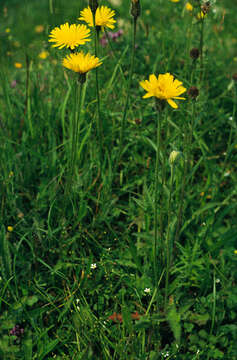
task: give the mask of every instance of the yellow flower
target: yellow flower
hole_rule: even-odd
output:
[[[47,51],[42,51],[41,54],[40,52],[38,56],[39,58],[44,60],[45,59],[49,56],[49,52]]]
[[[179,0],[170,0],[175,3],[181,1]]]
[[[237,250],[234,250],[234,254],[236,254],[237,256]]]
[[[67,22],[59,27],[54,28],[51,32],[49,36],[50,36],[49,42],[54,42],[56,43],[52,46],[54,47],[58,47],[61,49],[64,47],[70,48],[72,50],[76,48],[77,46],[85,44],[85,42],[90,41],[92,40],[87,38],[90,34],[90,30],[85,26],[87,25],[78,25],[74,24],[70,25]]]
[[[165,73],[167,74],[160,74],[157,79],[154,74],[153,74],[149,76],[149,80],[141,81],[140,84],[147,92],[148,93],[143,96],[143,98],[148,98],[154,96],[159,99],[167,101],[171,107],[176,108],[178,108],[178,105],[171,99],[180,99],[185,100],[185,98],[179,96],[187,90],[183,87],[181,82],[178,80],[174,80],[174,76],[169,73]]]
[[[22,68],[22,64],[18,62],[15,62],[14,64],[15,68],[19,69]]]
[[[38,33],[42,33],[44,30],[44,26],[42,25],[39,25],[35,26],[35,32]]]
[[[190,12],[193,10],[193,7],[188,1],[185,6],[186,10]]]
[[[6,33],[10,33],[11,31],[11,29],[10,28],[6,28],[5,31]]]
[[[112,25],[117,21],[113,19],[114,14],[115,16],[115,11],[110,9],[106,6],[102,6],[97,8],[95,16],[95,25],[97,26],[101,26],[103,31],[104,27],[106,27],[112,29],[116,26]],[[93,15],[90,7],[89,6],[80,12],[80,17],[77,19],[84,21],[91,27],[93,27]]]
[[[63,61],[63,66],[75,72],[83,74],[101,65],[102,63],[98,58],[90,54],[89,53],[85,54],[81,51],[80,53],[73,53],[65,57]]]
[[[12,226],[8,226],[7,228],[8,232],[12,232],[13,231],[13,227]]]

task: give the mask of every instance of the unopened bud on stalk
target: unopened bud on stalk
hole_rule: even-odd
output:
[[[140,0],[131,0],[131,14],[134,18],[136,20],[140,15],[141,11]]]
[[[192,48],[190,51],[190,57],[194,60],[196,60],[199,56],[199,49],[197,48]]]
[[[235,73],[232,75],[232,79],[236,82],[237,82],[237,73]]]
[[[188,95],[194,100],[196,99],[199,94],[199,91],[197,87],[193,86],[191,87],[190,87],[188,91]]]
[[[210,3],[210,1],[208,1],[202,5],[201,8],[202,11],[205,16],[210,10],[210,6],[211,8]]]
[[[181,155],[181,152],[179,151],[175,151],[175,150],[171,152],[169,158],[169,162],[171,166],[175,164],[175,163]]]
[[[98,0],[89,0],[89,7],[90,7],[93,14],[95,14],[98,7]]]

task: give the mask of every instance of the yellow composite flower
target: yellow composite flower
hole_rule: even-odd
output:
[[[192,3],[191,5],[188,1],[185,6],[185,7],[187,11],[192,12],[193,8]]]
[[[38,56],[39,58],[44,60],[49,56],[49,52],[47,51],[44,51],[40,52]]]
[[[15,62],[14,64],[15,68],[20,69],[22,68],[22,63],[18,62]]]
[[[175,3],[181,1],[179,0],[170,0]]]
[[[38,25],[34,27],[36,28],[34,29],[36,33],[42,33],[44,30],[44,26],[42,25]]]
[[[149,77],[149,81],[147,80],[141,81],[140,84],[147,92],[142,98],[148,98],[153,96],[161,100],[166,100],[170,106],[176,109],[179,106],[171,99],[178,99],[185,100],[185,98],[179,96],[187,90],[182,85],[183,83],[178,80],[174,80],[174,76],[169,73],[164,74],[159,74],[158,79],[153,73]]]
[[[97,26],[101,26],[103,31],[104,27],[107,27],[111,29],[114,29],[114,24],[117,21],[113,19],[114,14],[115,16],[115,11],[106,6],[101,6],[97,8],[95,16],[95,25]],[[90,7],[88,5],[88,7],[84,9],[80,12],[80,17],[77,19],[80,20],[84,21],[91,27],[93,27],[93,15]]]
[[[59,47],[60,50],[64,47],[71,48],[69,49],[74,50],[77,46],[85,44],[85,42],[90,41],[92,40],[88,38],[90,35],[90,29],[88,29],[86,25],[81,24],[77,25],[75,24],[69,25],[67,22],[59,27],[54,28],[51,32],[49,36],[50,37],[49,42],[54,42],[56,43],[52,46],[55,47]]]
[[[82,74],[86,73],[91,70],[101,65],[103,63],[98,60],[100,59],[89,53],[85,54],[82,51],[78,53],[73,53],[69,55],[66,56],[63,61],[63,66],[75,72]]]

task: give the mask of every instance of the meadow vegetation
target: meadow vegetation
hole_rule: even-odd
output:
[[[237,236],[237,177],[236,172],[237,150],[236,126],[237,86],[236,21],[237,3],[233,1],[179,0],[98,0],[40,0],[1,0],[0,95],[0,195],[0,358],[4,360],[41,360],[45,359],[72,360],[192,360],[237,359],[237,290],[236,286]]]

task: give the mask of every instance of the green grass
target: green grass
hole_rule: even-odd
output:
[[[237,69],[235,26],[236,3],[232,1],[211,1],[211,8],[204,21],[203,36],[203,66],[199,57],[194,65],[189,53],[191,48],[200,48],[201,23],[184,9],[185,2],[141,0],[142,12],[138,19],[135,46],[134,69],[129,87],[129,79],[132,45],[132,19],[129,12],[131,1],[99,2],[116,10],[116,30],[123,29],[123,35],[113,42],[113,55],[109,46],[99,46],[98,55],[104,64],[98,68],[100,107],[103,130],[103,152],[99,151],[101,140],[98,133],[95,70],[89,72],[83,89],[78,143],[74,156],[73,178],[68,182],[68,173],[72,159],[71,145],[75,107],[76,75],[61,66],[61,61],[68,51],[52,48],[48,42],[49,31],[65,22],[76,23],[81,9],[88,5],[88,1],[34,0],[3,0],[2,5],[0,64],[0,165],[1,217],[0,240],[0,359],[152,360],[159,359],[195,360],[219,359],[232,360],[237,359],[237,295],[236,288],[237,210],[236,167],[237,153],[236,126],[237,84],[232,78]],[[159,115],[153,98],[143,99],[144,91],[138,83],[153,73],[157,75],[170,72],[188,89],[192,86],[199,88],[199,96],[194,101],[184,92],[185,101],[177,100],[179,107],[176,111],[167,105]],[[179,156],[173,165],[168,161],[172,151],[180,151]],[[157,121],[161,121],[159,151],[157,151]],[[11,331],[18,324],[25,332],[14,336]],[[94,54],[94,45],[92,41],[82,48]],[[47,59],[38,58],[42,51],[48,51]],[[44,26],[41,34],[34,31],[37,25]],[[15,68],[15,62],[22,63],[22,68]],[[155,172],[157,154],[159,162]],[[127,95],[128,106],[125,112]]]

